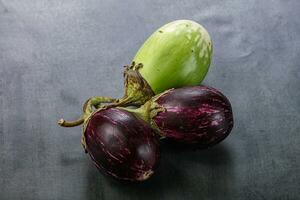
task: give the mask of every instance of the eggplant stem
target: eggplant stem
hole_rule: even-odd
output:
[[[93,106],[96,108],[100,108],[102,103],[111,103],[117,100],[113,99],[115,98],[106,97],[97,96],[89,98],[85,103],[84,102],[83,109],[84,115],[79,118],[79,119],[72,121],[67,121],[63,119],[58,120],[58,124],[63,127],[73,127],[78,126],[84,123],[85,119],[93,112]]]
[[[60,119],[58,122],[59,125],[63,127],[73,127],[81,125],[84,121],[84,118],[82,117],[78,119],[73,121],[67,121],[63,119]]]
[[[111,106],[123,106],[124,107],[129,106],[132,101],[132,98],[130,97],[125,97],[124,99],[124,97],[120,99],[115,100],[117,101]]]
[[[89,98],[86,102],[84,106],[85,106],[87,106],[87,103],[91,103],[89,104],[97,109],[100,108],[102,103],[112,103],[116,101],[116,99],[115,98],[100,96],[96,96]],[[85,111],[85,107],[84,108]]]
[[[87,116],[93,112],[93,107],[97,109],[101,108],[103,105],[100,104],[104,103],[113,103],[117,101],[115,98],[99,96],[94,96],[96,97],[92,97],[87,100],[84,104],[83,109],[84,114]]]

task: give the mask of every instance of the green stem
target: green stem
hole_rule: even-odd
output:
[[[123,98],[116,100],[116,102],[112,105],[115,106],[120,106],[124,107],[129,106],[132,102],[132,98],[130,97],[123,97]]]
[[[63,127],[72,127],[81,125],[84,121],[84,119],[85,118],[81,117],[79,119],[72,121],[65,121],[64,119],[60,119],[58,122],[59,125]]]
[[[108,97],[98,96],[94,96],[96,97],[92,97],[87,100],[84,105],[83,108],[84,115],[88,116],[89,115],[95,110],[92,108],[97,108],[95,109],[101,108],[102,105],[100,104],[105,103],[112,103],[116,102],[116,99]]]
[[[97,109],[101,107],[102,105],[100,104],[105,103],[113,103],[117,101],[115,98],[107,97],[100,96],[96,96],[89,99],[91,99],[91,105],[95,107]]]
[[[58,122],[59,125],[63,127],[72,127],[81,125],[86,119],[94,110],[93,107],[98,108],[100,108],[102,103],[111,103],[117,100],[114,99],[109,97],[106,97],[96,96],[88,99],[85,103],[83,107],[83,114],[79,119],[72,121],[67,121],[63,119],[60,119]]]

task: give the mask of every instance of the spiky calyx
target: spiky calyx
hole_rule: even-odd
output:
[[[113,105],[118,106],[140,106],[142,105],[152,97],[155,95],[150,86],[147,82],[141,75],[138,70],[143,67],[143,64],[141,63],[136,64],[135,62],[132,62],[132,64],[128,66],[125,66],[124,74],[124,78],[125,92],[124,97],[118,100],[116,104]]]
[[[175,89],[174,88],[167,90],[160,94],[153,97],[140,107],[136,109],[130,108],[119,107],[117,108],[122,109],[130,112],[135,114],[138,117],[142,119],[148,123],[155,131],[160,137],[162,139],[164,138],[163,133],[162,135],[161,131],[153,119],[161,112],[165,112],[166,110],[165,108],[156,102],[160,97],[167,94],[171,91]]]

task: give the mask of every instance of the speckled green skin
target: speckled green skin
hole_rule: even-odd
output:
[[[193,21],[187,20],[179,20],[167,24],[161,27],[150,36],[139,50],[133,60],[136,63],[142,63],[143,67],[139,69],[140,73],[150,86],[154,93],[157,94],[171,88],[176,88],[184,86],[191,86],[198,85],[204,78],[209,68],[212,56],[212,44],[211,39],[207,31],[199,24]]]

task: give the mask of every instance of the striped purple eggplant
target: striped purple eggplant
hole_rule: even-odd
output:
[[[149,125],[129,112],[115,108],[109,108],[105,109],[101,109],[93,114],[91,116],[87,122],[84,131],[85,148],[96,166],[101,171],[117,179],[134,182],[143,181],[149,178],[154,172],[158,165],[159,161],[160,153],[158,139],[154,132]]]
[[[153,128],[163,137],[186,144],[195,145],[201,148],[205,148],[214,145],[218,143],[228,136],[233,127],[233,117],[231,105],[227,98],[219,91],[213,88],[205,86],[196,86],[192,87],[185,87],[177,89],[171,89],[153,98],[140,108],[133,110],[129,110],[150,123]]]

